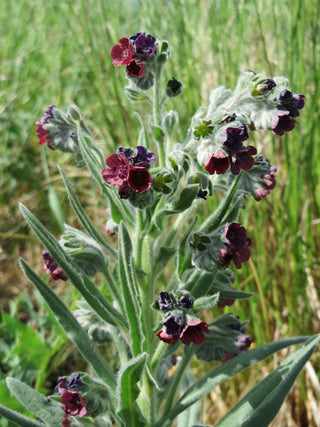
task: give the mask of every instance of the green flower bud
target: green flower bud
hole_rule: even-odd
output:
[[[175,111],[170,111],[166,113],[162,120],[162,128],[166,131],[168,135],[171,135],[175,130],[176,129],[179,122],[179,116],[177,112]]]

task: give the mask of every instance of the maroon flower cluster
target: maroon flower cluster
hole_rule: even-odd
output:
[[[77,391],[70,391],[68,390],[76,388],[86,385],[81,381],[80,374],[70,376],[68,380],[63,377],[59,378],[58,383],[55,389],[55,393],[58,395],[61,395],[61,403],[64,404],[64,415],[62,423],[62,427],[70,427],[71,423],[69,416],[73,416],[77,415],[81,417],[85,416],[87,412],[84,399],[82,397]]]
[[[181,317],[173,316],[172,314],[167,317],[163,323],[167,330],[160,329],[156,334],[160,340],[171,345],[175,344],[181,338],[182,343],[186,345],[190,345],[192,343],[199,345],[205,341],[204,333],[209,333],[208,324],[202,321],[198,320],[191,320],[187,325],[183,326]]]
[[[225,151],[218,150],[207,159],[205,164],[205,168],[211,175],[215,173],[220,174],[224,174],[230,166],[231,173],[234,175],[238,175],[241,170],[249,170],[254,164],[254,159],[253,157],[257,152],[256,148],[252,146],[245,146],[241,143],[248,139],[247,127],[244,124],[237,127],[227,127],[221,135],[222,147]]]
[[[126,70],[129,77],[140,78],[145,74],[145,61],[154,56],[156,49],[156,40],[151,34],[147,35],[144,33],[138,33],[134,36],[130,37],[130,39],[126,38],[119,39],[119,44],[113,46],[111,51],[112,63],[116,66],[126,65]]]
[[[305,100],[305,96],[301,94],[297,94],[293,95],[291,91],[285,89],[280,93],[276,99],[276,102],[280,104],[281,108],[277,110],[277,116],[273,117],[271,122],[272,128],[276,135],[283,136],[284,132],[288,132],[292,130],[298,122],[294,118],[300,115],[299,110],[304,107]]]
[[[146,147],[138,146],[135,156],[131,156],[131,149],[125,150],[121,149],[120,153],[111,154],[106,160],[106,165],[109,167],[102,169],[102,176],[104,180],[112,185],[119,185],[118,193],[120,198],[128,199],[130,195],[130,191],[133,191],[137,193],[143,193],[151,187],[152,183],[152,178],[148,170],[145,166],[147,166],[155,161],[155,155],[152,153],[147,153]]]
[[[223,234],[225,238],[225,248],[217,251],[220,263],[225,266],[228,266],[233,259],[233,261],[237,269],[240,269],[242,263],[248,261],[251,255],[249,247],[252,243],[251,239],[246,237],[246,229],[240,225],[242,223],[233,223],[229,224],[227,223],[224,230]]]
[[[43,126],[49,122],[49,120],[54,119],[53,110],[55,107],[54,105],[50,105],[44,112],[44,113],[40,121],[36,122],[37,127],[36,129],[36,133],[39,140],[40,145],[44,145],[46,143],[48,144],[49,148],[54,149],[49,138],[49,133]]]
[[[257,188],[255,191],[255,200],[259,201],[263,198],[266,197],[275,186],[276,184],[276,180],[274,176],[276,172],[277,171],[276,166],[270,166],[269,171],[261,177],[263,181],[263,187]]]
[[[45,262],[43,266],[43,268],[47,274],[51,275],[52,279],[56,281],[60,279],[64,281],[68,281],[68,278],[63,271],[54,260],[50,253],[46,250],[41,253]]]

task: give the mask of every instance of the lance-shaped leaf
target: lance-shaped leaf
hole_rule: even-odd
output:
[[[125,226],[121,221],[119,228],[119,233],[118,237],[119,245],[119,274],[127,315],[129,322],[132,350],[134,356],[137,356],[141,352],[144,339],[141,321],[141,307],[139,291],[136,284],[135,273],[133,263],[131,238]]]
[[[15,378],[9,377],[6,379],[6,383],[10,391],[25,408],[36,416],[45,423],[46,426],[55,427],[61,425],[63,417],[63,412],[62,405],[55,401],[39,393],[24,383]]]
[[[41,279],[30,267],[23,259],[19,259],[19,263],[27,278],[35,285],[60,324],[66,332],[71,340],[75,343],[82,354],[91,365],[99,377],[104,380],[109,387],[114,391],[116,383],[114,375],[109,366],[100,354],[95,346],[74,316],[68,309],[63,302]]]
[[[193,427],[200,422],[201,404],[201,400],[196,402],[185,411],[180,414],[178,418],[178,422],[177,427]],[[180,390],[182,394],[195,382],[195,378],[189,366],[186,370],[181,382]]]
[[[144,353],[133,359],[132,359],[121,368],[118,374],[117,395],[118,406],[117,411],[118,415],[125,421],[125,425],[132,427],[140,427],[145,425],[145,421],[136,402],[140,391],[137,385],[137,383],[141,380],[147,356],[148,354]]]
[[[268,376],[255,387],[228,412],[217,425],[217,427],[227,427],[231,426],[236,427],[246,427],[265,426],[269,425],[278,412],[285,398],[297,377],[300,372],[311,356],[315,348],[320,343],[320,336],[319,334],[309,340],[280,364],[278,368]]]
[[[21,427],[43,427],[46,425],[42,423],[25,416],[0,404],[0,415],[15,423],[17,425]]]
[[[20,210],[26,221],[36,236],[43,244],[57,263],[63,270],[75,287],[92,308],[98,313],[100,317],[108,323],[115,325],[120,325],[125,329],[127,326],[127,322],[123,315],[108,301],[91,281],[78,267],[73,261],[71,257],[67,255],[54,237],[42,224],[24,205],[20,204]]]
[[[104,247],[113,258],[117,259],[117,251],[115,250],[109,245],[104,240],[94,227],[91,221],[84,210],[79,201],[65,172],[58,166],[58,168],[63,179],[69,200],[72,207],[79,220],[90,236]]]
[[[168,421],[174,420],[177,415],[185,410],[212,390],[220,383],[232,377],[246,368],[259,362],[276,352],[291,345],[303,343],[311,337],[295,337],[292,338],[270,343],[255,349],[240,354],[234,358],[214,369],[193,384],[182,396],[167,416]]]
[[[112,217],[115,222],[119,223],[123,219],[132,224],[133,222],[133,218],[131,213],[125,206],[115,191],[111,188],[107,186],[102,177],[101,172],[104,166],[101,163],[91,145],[87,143],[79,125],[77,129],[77,134],[78,138],[82,156],[85,161],[88,168],[99,187],[102,195],[106,198],[109,204]]]
[[[193,310],[196,314],[197,313],[205,309],[210,308],[216,306],[218,301],[219,301],[219,293],[217,293],[211,296],[207,296],[199,298],[196,299],[194,303]]]

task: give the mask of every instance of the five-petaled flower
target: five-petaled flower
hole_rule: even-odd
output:
[[[80,417],[82,417],[86,415],[87,411],[85,404],[85,402],[81,395],[77,392],[65,391],[62,396],[61,398],[61,402],[64,406],[63,410],[66,414],[73,415],[71,416],[77,415]]]
[[[114,46],[113,47],[111,51],[111,56],[113,60],[112,63],[116,66],[121,66],[127,64],[129,64],[133,57],[134,53],[134,49],[130,40],[126,38],[121,38],[118,44]]]
[[[224,230],[223,234],[225,238],[225,248],[217,251],[220,263],[225,266],[228,266],[233,259],[233,261],[237,269],[240,269],[242,263],[248,261],[251,255],[249,247],[252,243],[251,239],[246,237],[246,229],[242,227],[240,223],[233,223],[229,224],[227,223]]]
[[[209,333],[208,324],[205,322],[198,320],[191,320],[183,329],[180,335],[180,338],[183,344],[188,345],[192,343],[199,345],[205,341],[205,337],[204,333]]]

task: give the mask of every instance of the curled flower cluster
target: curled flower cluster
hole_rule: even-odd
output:
[[[106,165],[109,167],[102,169],[102,178],[108,183],[119,186],[118,193],[120,198],[129,199],[131,191],[138,193],[143,193],[152,187],[152,178],[147,168],[149,164],[155,162],[155,155],[152,153],[147,153],[146,147],[138,146],[137,147],[135,156],[132,155],[132,149],[124,149],[120,148],[118,153],[111,154],[106,160]]]
[[[67,427],[71,425],[70,421],[69,416],[73,416],[77,415],[80,417],[86,416],[87,410],[83,397],[76,391],[68,391],[71,389],[76,389],[85,385],[81,380],[80,373],[76,375],[71,375],[68,380],[64,377],[59,378],[58,383],[55,389],[55,393],[58,395],[61,395],[61,403],[65,406],[63,407],[64,415],[62,423],[62,427]]]
[[[118,44],[112,47],[111,56],[113,60],[113,65],[118,66],[126,65],[126,71],[128,76],[138,79],[142,78],[146,72],[146,62],[156,54],[156,39],[150,34],[146,36],[146,34],[140,32],[135,35],[130,37],[130,39],[126,38],[121,38]]]
[[[68,278],[61,268],[58,265],[54,260],[50,253],[46,250],[41,253],[45,262],[43,266],[43,268],[47,274],[51,275],[52,279],[56,281],[60,279],[64,281],[68,281]]]
[[[218,252],[219,261],[223,266],[228,266],[233,259],[233,261],[237,269],[240,269],[242,263],[248,261],[251,255],[249,247],[252,243],[252,240],[246,236],[246,229],[240,225],[242,223],[233,223],[229,224],[227,223],[224,230],[223,234],[225,238],[225,249],[219,249]]]
[[[165,312],[169,312],[163,321],[164,329],[159,330],[156,334],[160,340],[171,345],[175,344],[180,339],[183,344],[188,345],[192,343],[199,345],[205,341],[205,337],[204,333],[209,333],[208,324],[198,319],[192,318],[188,322],[186,313],[193,307],[194,301],[189,295],[181,295],[176,298],[165,291],[159,293],[158,300],[153,306]]]
[[[224,174],[230,166],[231,173],[234,175],[239,175],[240,171],[243,170],[248,171],[254,164],[254,159],[253,157],[257,152],[256,148],[252,146],[245,146],[241,143],[249,138],[246,126],[243,124],[236,127],[227,127],[221,135],[222,147],[224,151],[218,150],[208,158],[205,163],[205,168],[211,175],[215,173],[220,174]]]
[[[47,143],[47,144],[52,150],[54,149],[52,145],[51,141],[49,137],[49,131],[44,128],[44,124],[45,126],[50,120],[54,118],[53,110],[55,107],[54,105],[50,105],[44,112],[43,116],[42,116],[41,120],[36,122],[37,127],[36,130],[36,134],[39,139],[40,146],[41,145],[43,145]]]

